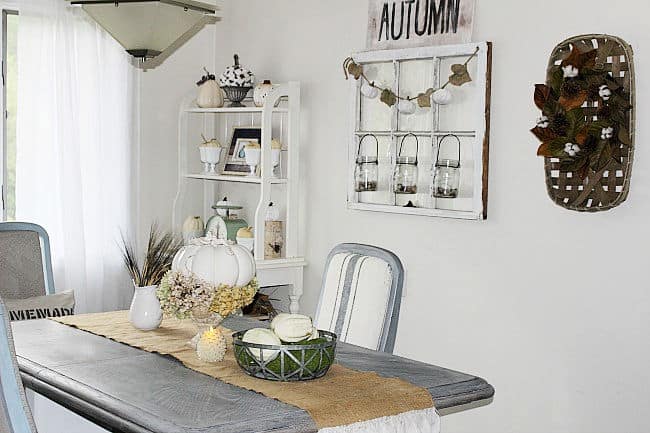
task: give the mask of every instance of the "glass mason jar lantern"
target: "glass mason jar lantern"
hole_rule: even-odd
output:
[[[411,133],[409,133],[402,138],[397,158],[393,176],[393,192],[396,194],[417,194],[418,170],[418,160],[417,156],[419,149],[418,137]],[[402,156],[402,150],[404,141],[408,136],[412,136],[415,138],[416,146],[416,152],[415,156]]]
[[[452,134],[448,134],[440,138],[438,145],[437,153],[434,170],[432,196],[436,198],[457,198],[460,180],[460,152],[461,142],[458,136]],[[445,139],[453,136],[457,140],[458,150],[458,159],[440,159],[440,149]]]
[[[354,175],[355,187],[355,192],[363,192],[376,191],[378,184],[378,138],[372,134],[366,134],[360,138],[356,161],[355,171]],[[362,144],[364,139],[369,136],[373,137],[375,140],[375,155],[361,155]]]

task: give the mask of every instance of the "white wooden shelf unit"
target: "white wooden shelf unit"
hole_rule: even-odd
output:
[[[179,109],[178,164],[178,185],[173,207],[172,226],[179,232],[187,216],[201,215],[206,222],[214,213],[212,206],[224,196],[244,206],[243,216],[254,229],[255,245],[254,249],[257,265],[257,275],[260,286],[290,285],[290,312],[297,312],[302,291],[303,269],[306,264],[298,249],[299,171],[299,156],[300,84],[296,81],[276,85],[266,98],[264,107],[255,107],[249,97],[244,100],[245,107],[200,108],[196,106],[195,93],[187,96]],[[261,127],[261,154],[260,175],[256,177],[241,175],[221,174],[227,159],[233,131],[237,127]],[[265,216],[268,205],[271,201],[280,208],[284,223],[284,257],[277,259],[264,260]],[[198,146],[202,141],[202,135],[209,139],[216,138],[223,144],[222,157],[215,174],[203,173],[200,161]],[[282,143],[280,178],[272,175],[271,139],[276,139]]]

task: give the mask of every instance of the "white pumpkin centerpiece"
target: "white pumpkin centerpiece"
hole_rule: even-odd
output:
[[[234,287],[242,287],[248,285],[255,276],[256,272],[255,261],[251,253],[246,247],[234,244],[230,241],[219,239],[213,236],[191,239],[190,244],[180,249],[173,259],[172,270],[183,273],[192,273],[197,277],[216,286],[223,284]]]

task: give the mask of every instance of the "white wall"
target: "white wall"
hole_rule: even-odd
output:
[[[650,320],[650,293],[647,282],[650,198],[650,153],[645,145],[650,139],[643,123],[648,117],[648,23],[649,5],[646,1],[552,0],[541,2],[514,0],[478,1],[474,39],[494,41],[489,220],[483,223],[349,211],[345,206],[348,87],[342,75],[341,60],[364,45],[367,1],[276,0],[271,2],[243,0],[231,2],[217,39],[215,63],[222,70],[233,51],[262,79],[299,80],[303,83],[302,170],[306,192],[304,250],[310,264],[306,270],[304,308],[309,313],[315,308],[325,255],[337,242],[348,241],[376,244],[395,251],[407,269],[407,293],[402,305],[396,352],[400,355],[483,376],[497,389],[493,405],[443,418],[445,432],[647,432],[646,408],[650,406],[650,348],[647,337]],[[547,57],[554,45],[568,36],[591,32],[604,32],[622,36],[636,49],[638,122],[636,159],[629,200],[613,211],[592,215],[566,211],[554,205],[545,194],[542,160],[534,156],[538,142],[528,131],[538,114],[532,103],[533,84],[544,80]],[[209,37],[203,34],[143,79],[143,223],[153,215],[169,218],[175,172],[176,107],[182,93],[191,90],[201,64],[210,62]],[[145,179],[156,170],[156,179]]]
[[[151,223],[156,221],[165,226],[171,225],[171,208],[177,185],[177,156],[178,120],[179,107],[183,98],[196,87],[195,83],[204,73],[202,67],[214,71],[214,43],[216,34],[224,30],[215,26],[208,26],[202,30],[156,69],[140,72],[141,97],[140,106],[141,115],[139,192],[140,200],[139,230],[141,241],[145,240]]]

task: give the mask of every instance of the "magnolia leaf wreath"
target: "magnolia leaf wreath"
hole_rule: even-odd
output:
[[[351,76],[356,80],[362,79],[371,87],[380,90],[380,100],[391,108],[394,105],[400,100],[411,101],[416,100],[419,107],[424,108],[431,107],[431,97],[436,89],[430,88],[422,92],[415,96],[402,96],[395,93],[392,89],[381,86],[374,81],[371,81],[364,73],[363,66],[355,62],[352,57],[347,57],[343,63],[343,68],[346,80]],[[466,83],[473,81],[467,69],[468,62],[478,54],[479,48],[477,47],[474,53],[469,56],[463,64],[455,64],[451,66],[451,73],[447,82],[439,88],[443,89],[448,85],[461,86]]]
[[[559,158],[561,172],[575,172],[582,180],[586,177],[590,169],[595,172],[602,171],[612,160],[621,164],[621,145],[631,145],[626,115],[631,108],[628,93],[604,68],[602,63],[596,64],[598,53],[596,49],[582,52],[573,45],[570,54],[558,65],[552,67],[548,72],[547,84],[536,84],[534,94],[534,103],[541,110],[542,114],[531,132],[542,142],[537,151],[538,156]],[[593,107],[582,106],[589,101],[594,102]],[[600,58],[606,57],[608,53],[600,53]]]

